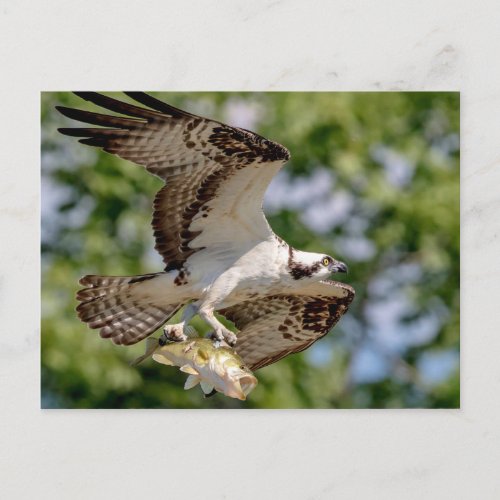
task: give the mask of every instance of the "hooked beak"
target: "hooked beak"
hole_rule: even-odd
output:
[[[330,272],[335,273],[346,273],[348,272],[348,268],[346,264],[340,261],[336,261],[330,265],[329,268]]]

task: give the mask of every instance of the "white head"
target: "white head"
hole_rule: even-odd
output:
[[[293,279],[297,280],[304,279],[311,279],[315,281],[319,281],[327,278],[333,273],[347,273],[347,268],[346,264],[333,258],[329,255],[299,251],[289,247],[289,251],[288,266],[289,272]]]

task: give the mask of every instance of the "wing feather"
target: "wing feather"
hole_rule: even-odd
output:
[[[94,146],[143,166],[150,172],[165,181],[165,186],[157,193],[154,204],[153,227],[157,249],[162,256],[167,269],[181,269],[191,255],[212,246],[244,243],[268,238],[272,233],[261,209],[263,196],[269,182],[289,157],[288,151],[282,146],[256,134],[182,111],[142,92],[127,92],[128,96],[148,108],[140,107],[93,92],[75,92],[78,96],[102,108],[127,116],[114,116],[57,106],[62,114],[72,119],[104,128],[60,128],[60,133],[80,138],[81,143]],[[238,242],[234,242],[234,234],[238,231]]]
[[[192,117],[196,118],[198,117],[187,112],[174,107],[147,94],[143,92],[123,92],[127,95],[136,101],[148,107],[160,112],[177,118],[182,117]]]
[[[305,350],[329,332],[347,310],[354,297],[354,290],[348,285],[333,280],[310,284],[292,294],[280,294],[264,297],[257,300],[249,300],[219,311],[224,316],[234,322],[239,331],[235,349],[252,370],[265,367],[289,355]]]

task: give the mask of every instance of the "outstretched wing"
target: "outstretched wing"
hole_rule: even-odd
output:
[[[157,249],[162,256],[167,270],[181,269],[191,255],[202,250],[231,252],[231,245],[243,247],[268,238],[272,233],[261,209],[264,193],[271,179],[289,158],[287,149],[256,134],[184,112],[142,92],[128,92],[127,95],[148,108],[136,106],[93,92],[76,92],[78,96],[106,109],[126,116],[114,116],[57,106],[62,114],[78,121],[99,126],[95,128],[61,128],[60,133],[81,138],[80,143],[99,147],[108,152],[143,166],[150,172],[165,181],[165,186],[157,193],[154,203],[153,226]]]
[[[236,327],[240,330],[235,349],[253,371],[273,363],[291,354],[303,351],[329,332],[347,310],[354,297],[354,290],[349,285],[332,281],[323,281],[308,285],[293,294],[282,294],[265,297],[254,301],[250,300],[219,311],[224,316],[235,323]]]

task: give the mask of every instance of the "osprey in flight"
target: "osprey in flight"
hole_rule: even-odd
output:
[[[232,344],[252,370],[271,364],[286,356],[303,350],[328,333],[346,311],[354,296],[353,287],[327,278],[333,273],[347,272],[347,265],[327,255],[296,250],[273,233],[262,211],[263,196],[269,183],[290,156],[286,148],[249,131],[197,116],[175,108],[142,92],[125,93],[143,106],[132,105],[94,92],[76,92],[78,96],[120,116],[90,112],[58,106],[58,110],[66,117],[99,127],[91,128],[61,128],[60,133],[81,138],[81,143],[97,147],[142,166],[165,182],[154,200],[153,226],[157,249],[166,265],[163,272],[130,277],[86,276],[79,282],[85,287],[77,293],[79,317],[92,328],[100,329],[100,335],[122,345],[137,343],[160,328],[182,307],[186,305],[180,323],[165,326],[162,338],[185,341],[188,321],[196,314],[212,327],[214,337]],[[236,336],[214,316],[214,310],[231,320],[239,331]]]

